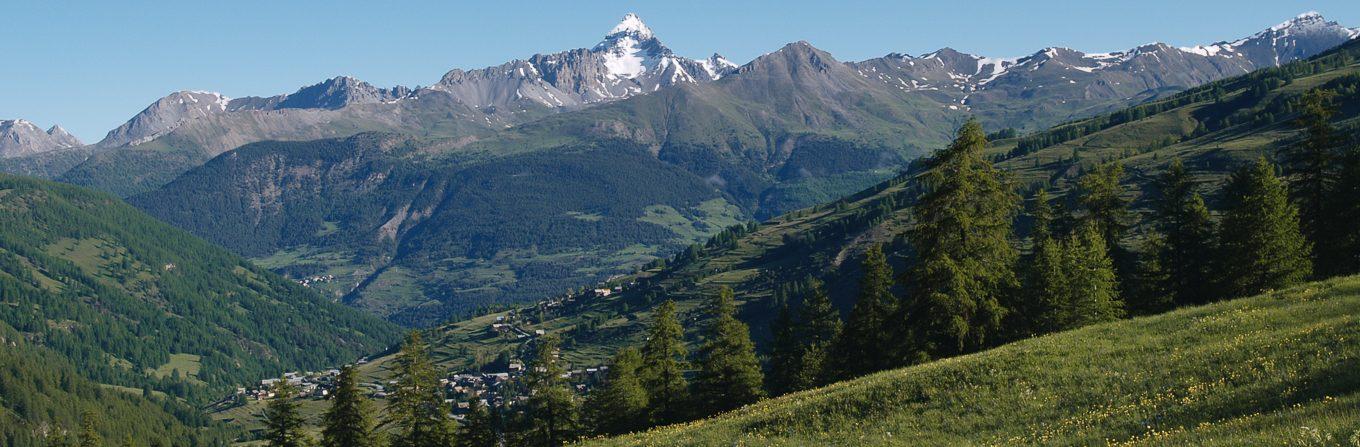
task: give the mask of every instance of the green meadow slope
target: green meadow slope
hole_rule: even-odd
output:
[[[666,445],[670,446],[939,445],[1085,445],[1111,443],[1133,445],[1346,445],[1360,438],[1360,276],[1309,284],[1275,293],[1094,326],[1022,341],[980,353],[894,370],[757,403],[713,418],[618,438],[584,442],[596,446]]]

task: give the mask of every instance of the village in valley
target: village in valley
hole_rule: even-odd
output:
[[[501,359],[469,370],[451,371],[440,379],[444,400],[455,419],[463,420],[475,398],[483,407],[512,409],[529,400],[522,379],[530,367],[523,361],[503,353]],[[340,369],[330,369],[322,371],[297,371],[284,373],[282,377],[263,379],[252,386],[238,387],[234,393],[211,405],[218,411],[254,404],[261,404],[275,397],[277,385],[283,380],[296,389],[298,399],[325,401],[331,397]],[[535,315],[555,310],[579,301],[616,296],[624,291],[624,284],[576,291],[553,297],[519,309],[512,309],[497,317],[484,329],[498,337],[513,338],[523,345],[547,334],[543,329],[529,329]],[[608,371],[607,364],[566,370],[562,376],[580,393],[586,393],[593,387],[603,382]],[[358,384],[366,396],[377,401],[384,401],[396,384],[396,380],[366,380]],[[366,357],[357,360],[350,365],[361,368],[377,359]]]

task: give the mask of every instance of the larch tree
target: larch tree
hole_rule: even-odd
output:
[[[344,366],[336,378],[331,400],[331,405],[323,415],[322,444],[329,447],[374,447],[379,445],[373,417],[372,406],[358,388],[357,374],[352,366]]]
[[[683,330],[677,318],[675,302],[668,300],[658,306],[654,313],[652,323],[642,350],[643,363],[638,373],[646,390],[652,423],[660,424],[678,421],[687,416],[686,412],[690,397],[688,392],[689,384],[683,373],[689,365],[686,360],[688,353],[683,340],[684,335]]]
[[[886,348],[901,343],[891,337],[890,322],[899,302],[892,292],[895,274],[888,262],[881,245],[873,245],[866,250],[862,264],[862,275],[859,281],[858,298],[851,311],[833,350],[838,363],[837,378],[848,379],[893,367],[890,356],[885,354]]]
[[[1012,336],[1019,338],[1052,332],[1057,325],[1056,310],[1064,299],[1067,283],[1062,247],[1053,236],[1052,229],[1054,215],[1047,192],[1041,189],[1035,195],[1029,212],[1033,221],[1031,236],[1032,249],[1022,270],[1023,290],[1020,294],[1020,301],[1012,310],[1016,313],[1010,319],[1012,326],[1009,330]]]
[[[648,420],[639,416],[645,414],[648,406],[647,393],[640,380],[638,372],[642,365],[642,356],[636,348],[627,347],[619,350],[609,363],[608,373],[605,381],[601,387],[590,394],[585,406],[593,432],[600,435],[618,435],[640,430],[648,427]]]
[[[802,345],[799,334],[801,330],[793,316],[793,310],[785,304],[780,306],[776,319],[771,324],[772,338],[768,364],[767,385],[771,395],[778,396],[794,391],[797,376],[801,363]]]
[[[954,142],[927,160],[922,178],[926,189],[913,209],[915,224],[906,234],[918,256],[907,275],[910,304],[899,311],[898,330],[913,333],[915,340],[899,355],[905,363],[975,351],[995,342],[1005,315],[1007,295],[1017,286],[1013,268],[1018,255],[1011,242],[1013,232],[1012,223],[1020,199],[1001,172],[988,161],[983,152],[987,142],[980,124],[972,119],[960,128]]]
[[[407,337],[394,361],[394,377],[397,382],[388,402],[388,423],[395,429],[391,439],[392,447],[445,447],[454,444],[455,430],[449,410],[444,403],[442,391],[439,387],[439,374],[428,354],[428,347],[422,339],[418,331],[412,331]]]
[[[733,291],[725,285],[708,305],[709,320],[704,332],[705,337],[699,352],[699,369],[695,382],[695,391],[698,408],[706,415],[727,411],[755,401],[763,396],[763,375],[751,341],[748,326],[736,318],[736,309]]]
[[[469,409],[464,420],[464,424],[459,428],[458,447],[497,447],[499,444],[494,422],[492,418],[491,410],[483,402],[480,396],[474,395],[468,399]]]
[[[1341,154],[1341,169],[1333,196],[1337,200],[1331,212],[1335,215],[1333,219],[1338,225],[1334,232],[1335,237],[1331,243],[1335,245],[1332,268],[1327,269],[1320,273],[1352,274],[1360,271],[1360,200],[1353,199],[1360,196],[1360,142],[1353,142]]]
[[[1124,315],[1123,303],[1119,296],[1119,288],[1112,262],[1106,251],[1106,245],[1100,230],[1089,225],[1071,236],[1063,246],[1066,296],[1060,308],[1058,321],[1054,330],[1064,330],[1117,319]]]
[[[1286,184],[1276,176],[1274,166],[1261,157],[1256,163],[1238,170],[1231,175],[1225,189],[1226,202],[1219,233],[1223,286],[1228,297],[1248,296],[1301,283],[1311,275],[1312,269],[1309,244],[1300,232],[1298,210],[1288,201]]]
[[[1077,199],[1082,209],[1083,213],[1073,232],[1081,230],[1080,225],[1094,225],[1106,244],[1106,252],[1114,261],[1114,268],[1119,278],[1126,281],[1132,279],[1136,270],[1136,258],[1132,252],[1124,248],[1120,243],[1129,227],[1131,214],[1128,208],[1129,200],[1124,197],[1125,190],[1120,182],[1124,175],[1124,169],[1121,163],[1104,163],[1082,176],[1077,183]]]
[[[1214,236],[1214,226],[1209,211],[1202,198],[1194,192],[1192,183],[1181,161],[1176,158],[1159,178],[1157,183],[1160,194],[1156,207],[1156,221],[1161,240],[1156,254],[1158,266],[1163,273],[1161,278],[1164,283],[1159,289],[1170,296],[1168,302],[1182,305],[1206,303],[1215,297],[1213,262],[1215,253]],[[1163,309],[1148,309],[1154,311]]]
[[[1333,267],[1343,265],[1340,258],[1344,256],[1339,250],[1337,230],[1346,224],[1335,220],[1341,215],[1333,209],[1344,203],[1355,201],[1353,197],[1336,198],[1336,192],[1341,158],[1338,153],[1340,142],[1330,121],[1335,112],[1334,107],[1330,104],[1333,94],[1329,90],[1313,89],[1305,93],[1300,101],[1300,116],[1296,122],[1303,130],[1303,137],[1295,144],[1285,149],[1286,172],[1293,178],[1291,192],[1299,210],[1299,229],[1316,250],[1313,255],[1321,274],[1341,273]]]
[[[78,447],[101,447],[103,444],[102,438],[98,433],[96,415],[93,411],[86,410],[81,413],[81,430],[78,436]]]
[[[554,335],[548,335],[539,339],[535,348],[535,356],[528,366],[526,377],[529,394],[526,406],[530,424],[525,439],[532,445],[547,447],[556,447],[576,438],[579,428],[579,405],[576,395],[564,377],[566,373],[559,360],[560,340]]]
[[[265,438],[270,447],[300,447],[308,445],[311,441],[304,431],[305,422],[299,411],[301,404],[296,401],[297,393],[296,387],[290,383],[287,378],[280,378],[273,387],[274,396],[269,401],[264,411],[265,431]]]
[[[813,279],[801,307],[802,332],[801,337],[802,347],[796,376],[793,385],[798,390],[813,388],[830,382],[835,364],[838,360],[833,357],[832,345],[843,329],[840,314],[832,304],[821,281]]]

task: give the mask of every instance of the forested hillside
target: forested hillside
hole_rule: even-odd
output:
[[[469,154],[459,163],[431,162],[429,152],[445,145],[388,134],[363,134],[351,138],[294,143],[259,143],[245,146],[192,171],[161,190],[129,199],[150,214],[249,256],[296,279],[334,274],[334,278],[313,285],[332,296],[392,320],[413,325],[429,325],[482,306],[554,294],[587,281],[596,281],[640,266],[659,254],[680,248],[741,220],[745,214],[718,189],[695,174],[647,155],[645,147],[618,141],[497,157]]]
[[[0,444],[9,447],[32,447],[58,445],[84,440],[103,440],[109,445],[175,446],[182,445],[220,445],[228,441],[230,429],[214,423],[196,407],[157,391],[107,385],[91,381],[83,375],[83,369],[4,322],[0,322],[0,401]]]
[[[193,236],[155,220],[110,195],[61,184],[3,175],[0,179],[0,321],[14,328],[23,342],[68,363],[85,381],[167,395],[199,404],[241,384],[290,370],[319,367],[344,362],[389,346],[398,331],[393,325],[333,302]],[[41,414],[25,414],[35,424],[43,421]]]

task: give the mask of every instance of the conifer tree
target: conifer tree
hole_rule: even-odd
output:
[[[926,161],[923,177],[926,189],[913,209],[916,224],[907,234],[919,257],[907,275],[911,304],[900,311],[898,329],[902,333],[915,333],[916,343],[903,349],[902,360],[910,362],[931,356],[947,356],[976,350],[994,343],[1006,310],[1005,296],[1017,285],[1013,268],[1018,254],[1011,244],[1012,222],[1019,198],[1000,172],[982,154],[987,142],[981,127],[974,119],[959,128],[957,139],[952,144]]]
[[[526,380],[530,394],[527,403],[527,412],[531,423],[526,437],[530,445],[549,447],[557,447],[573,439],[579,430],[578,403],[573,390],[564,378],[565,371],[558,361],[560,342],[555,334],[539,338],[535,351],[534,360],[530,362]]]
[[[1123,303],[1119,297],[1117,280],[1113,271],[1112,262],[1106,253],[1106,246],[1095,224],[1087,223],[1060,242],[1052,237],[1040,237],[1025,269],[1025,326],[1030,332],[1022,335],[1037,335],[1079,327],[1089,324],[1117,319],[1124,314]]]
[[[481,396],[473,395],[468,399],[469,407],[463,426],[459,429],[458,446],[463,447],[498,447],[498,441],[490,410],[482,402]]]
[[[647,420],[638,416],[645,414],[648,406],[647,394],[638,375],[638,371],[642,364],[642,357],[637,349],[629,347],[619,350],[609,364],[608,375],[602,387],[592,393],[587,400],[585,408],[589,413],[589,419],[594,432],[601,435],[617,435],[640,430],[647,427]]]
[[[428,348],[417,331],[412,331],[407,337],[394,361],[394,376],[397,383],[388,403],[389,423],[395,428],[391,439],[393,447],[445,447],[453,444],[455,433],[449,410],[444,403],[437,370],[428,355]]]
[[[1117,319],[1124,315],[1123,304],[1119,297],[1118,285],[1112,262],[1106,251],[1106,244],[1099,230],[1093,226],[1087,226],[1081,231],[1072,235],[1064,247],[1065,282],[1067,290],[1065,302],[1060,309],[1058,326],[1054,330],[1064,330]]]
[[[1124,286],[1124,298],[1128,312],[1137,315],[1147,315],[1160,313],[1172,308],[1175,304],[1173,294],[1170,290],[1170,276],[1162,264],[1162,257],[1167,249],[1165,236],[1158,231],[1151,231],[1141,242],[1141,252],[1131,278],[1135,282]]]
[[[1325,90],[1313,89],[1304,94],[1301,100],[1301,113],[1297,123],[1304,129],[1302,140],[1285,151],[1288,170],[1293,178],[1291,191],[1299,210],[1299,229],[1316,249],[1315,258],[1321,274],[1331,274],[1341,254],[1334,251],[1337,234],[1335,230],[1345,223],[1334,220],[1339,215],[1332,210],[1335,205],[1354,200],[1354,197],[1335,198],[1339,157],[1337,153],[1338,140],[1330,120],[1335,112],[1330,103],[1332,92]]]
[[[643,363],[639,373],[646,391],[652,423],[660,424],[679,421],[686,416],[685,412],[689,399],[688,389],[689,385],[683,373],[688,366],[686,359],[688,354],[683,339],[683,330],[677,318],[675,304],[672,300],[667,300],[657,307],[642,352]]]
[[[1214,227],[1208,210],[1202,198],[1193,191],[1193,186],[1181,160],[1175,159],[1158,181],[1161,197],[1157,205],[1157,227],[1162,236],[1156,255],[1158,267],[1164,272],[1162,291],[1169,295],[1170,302],[1178,304],[1203,304],[1214,298],[1212,264],[1215,251],[1213,240]],[[1163,309],[1145,309],[1150,312]]]
[[[1082,230],[1081,225],[1094,225],[1105,242],[1107,255],[1112,258],[1117,276],[1125,285],[1132,285],[1136,271],[1137,258],[1133,252],[1124,248],[1120,243],[1128,229],[1131,216],[1128,208],[1129,200],[1124,198],[1124,189],[1120,182],[1124,174],[1123,165],[1116,162],[1098,165],[1091,171],[1083,175],[1077,182],[1078,201],[1084,213],[1073,230],[1073,235]]]
[[[896,297],[891,294],[895,276],[880,245],[873,245],[867,250],[862,265],[863,275],[859,282],[859,294],[834,349],[835,357],[840,364],[838,378],[846,379],[886,369],[892,366],[891,357],[884,352],[885,347],[893,346],[889,322],[898,305]]]
[[[1320,273],[1327,274],[1352,274],[1360,272],[1360,200],[1353,199],[1360,196],[1360,142],[1354,142],[1341,153],[1341,170],[1337,176],[1338,180],[1333,195],[1335,205],[1331,210],[1334,215],[1333,219],[1337,224],[1331,244],[1335,245],[1332,261],[1333,266]]]
[[[775,320],[771,323],[772,337],[767,384],[771,394],[777,396],[794,391],[798,372],[801,365],[802,344],[799,337],[799,328],[793,317],[793,312],[787,304],[780,306],[779,312]]]
[[[81,430],[78,436],[78,443],[79,447],[100,447],[103,445],[101,436],[98,433],[96,426],[96,416],[94,412],[86,410],[81,413]]]
[[[763,396],[763,376],[756,356],[747,325],[736,318],[736,309],[732,290],[724,285],[708,307],[710,320],[705,330],[705,338],[699,353],[699,371],[696,377],[695,389],[698,407],[708,415],[730,410],[755,401]]]
[[[1036,242],[1035,249],[1027,263],[1024,294],[1025,304],[1022,308],[1024,313],[1023,323],[1016,326],[1027,332],[1015,334],[1021,336],[1033,336],[1057,331],[1063,327],[1062,311],[1070,299],[1069,266],[1065,247],[1057,240],[1050,237]]]
[[[323,416],[322,444],[329,447],[376,447],[379,443],[375,432],[371,406],[358,388],[356,373],[352,366],[344,366],[336,378],[330,406]]]
[[[832,344],[840,334],[842,325],[839,313],[832,304],[821,282],[811,278],[808,292],[801,307],[802,345],[798,373],[795,377],[794,386],[797,390],[807,389],[823,385],[831,380],[834,361],[831,351]]]
[[[1035,193],[1029,213],[1032,220],[1032,225],[1030,236],[1033,241],[1051,240],[1053,236],[1053,229],[1055,214],[1049,195],[1046,189],[1040,188]]]
[[[69,434],[63,430],[49,436],[46,440],[45,447],[78,447],[78,439],[75,440],[71,439]]]
[[[300,447],[308,445],[311,441],[304,431],[304,421],[299,412],[300,403],[295,400],[297,393],[296,387],[289,383],[287,378],[280,378],[275,384],[273,390],[274,396],[268,403],[264,413],[265,427],[265,438],[271,447]]]
[[[1029,212],[1033,220],[1031,235],[1032,251],[1024,264],[1022,281],[1024,285],[1020,302],[1013,309],[1011,333],[1014,337],[1026,337],[1054,331],[1057,324],[1054,311],[1063,300],[1066,292],[1066,276],[1062,250],[1059,244],[1052,236],[1053,212],[1047,192],[1041,188],[1035,195]]]
[[[1297,209],[1288,202],[1286,186],[1275,174],[1275,167],[1261,157],[1254,165],[1245,167],[1233,173],[1225,187],[1226,205],[1220,228],[1223,288],[1228,297],[1247,296],[1300,283],[1310,276],[1312,270],[1309,245],[1300,232]]]

